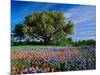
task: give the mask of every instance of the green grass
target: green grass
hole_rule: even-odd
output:
[[[20,46],[11,46],[11,48],[19,48],[23,49],[28,48],[38,49],[45,48],[61,48],[65,46],[47,46],[35,45],[20,45],[22,46],[18,45]]]

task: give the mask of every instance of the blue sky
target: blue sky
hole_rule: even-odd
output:
[[[73,20],[75,25],[74,26],[74,31],[75,31],[74,35],[70,36],[75,40],[84,39],[96,39],[96,6],[87,5],[83,5],[67,4],[61,4],[49,3],[37,2],[33,2],[17,1],[12,1],[11,6],[11,30],[13,30],[16,24],[19,24],[24,22],[24,17],[27,15],[32,13],[36,11],[43,11],[50,10],[48,11],[53,10],[60,11],[64,12],[64,14],[66,18],[66,23],[69,20]]]

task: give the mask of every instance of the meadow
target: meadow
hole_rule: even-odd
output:
[[[11,74],[13,75],[20,74],[24,74],[41,73],[53,72],[70,71],[87,70],[91,70],[96,68],[96,64],[95,51],[95,47],[91,46],[83,47],[66,47],[58,46],[60,47],[56,46],[32,46],[28,45],[26,46],[12,46],[11,49],[12,49],[11,52],[12,53],[11,58]]]

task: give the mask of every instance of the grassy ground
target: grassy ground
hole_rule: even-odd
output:
[[[63,48],[65,46],[47,46],[35,45],[23,45],[19,46],[11,46],[11,48],[19,48],[23,49],[28,48],[38,49],[45,48]]]
[[[48,50],[52,49],[65,48],[64,46],[47,46],[35,45],[23,45],[19,46],[11,46],[11,52],[20,51],[28,51],[41,50],[45,50],[50,49]]]

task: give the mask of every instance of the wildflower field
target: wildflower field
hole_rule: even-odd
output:
[[[22,47],[18,46],[20,47],[12,47],[11,54],[11,75],[21,74],[25,74],[42,73],[53,72],[70,71],[87,70],[91,70],[96,68],[96,62],[95,51],[95,47],[90,46],[88,47],[52,47],[46,46],[48,47],[44,46],[46,47],[40,46],[41,47],[33,46]]]

